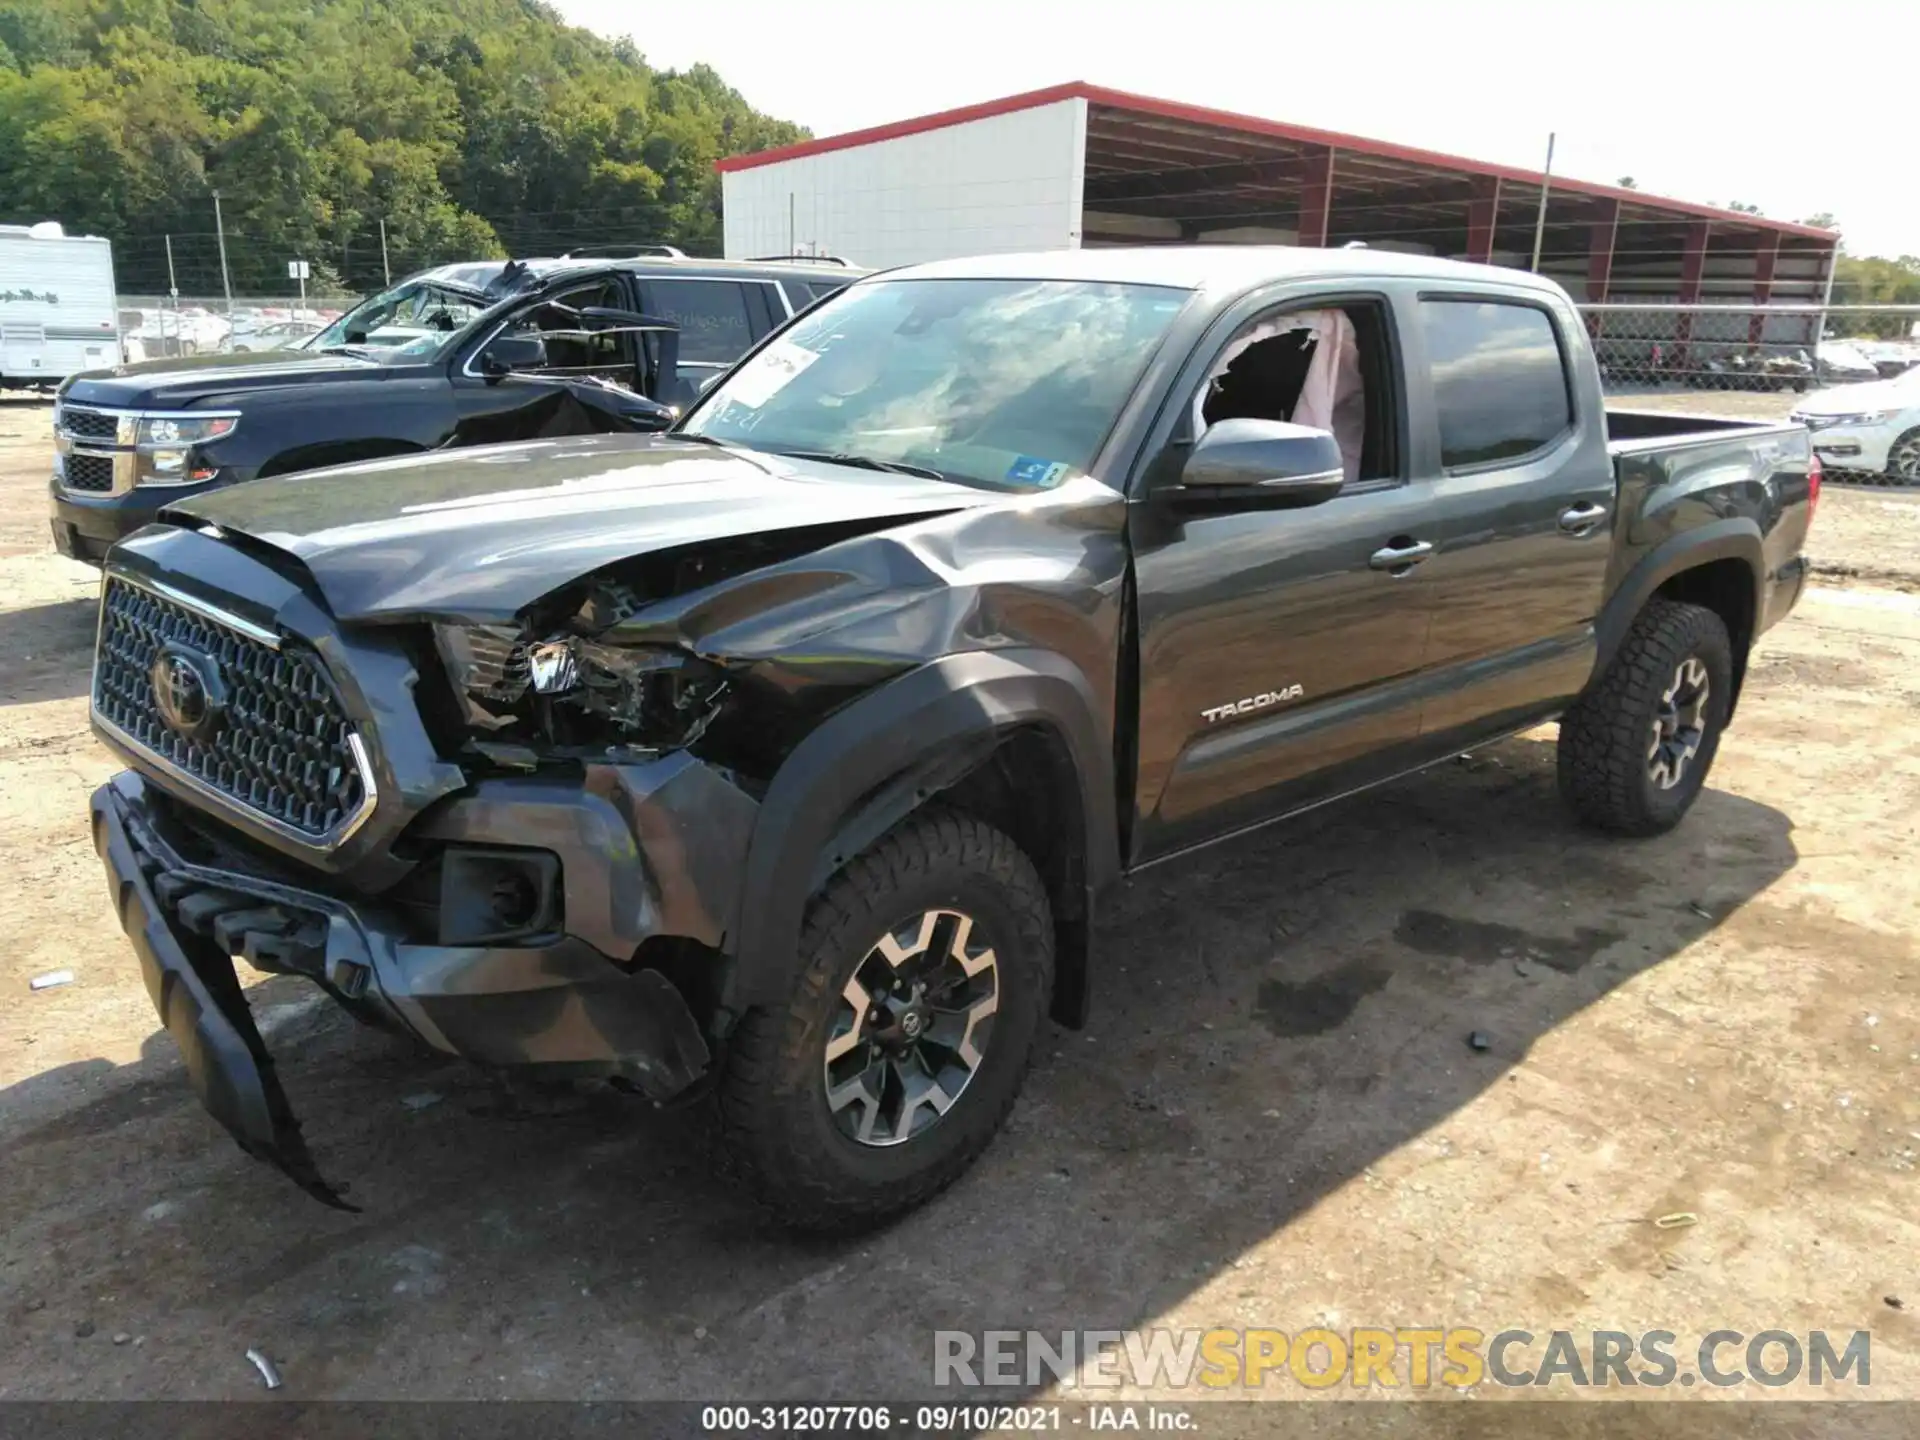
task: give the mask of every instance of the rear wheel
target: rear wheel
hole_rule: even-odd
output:
[[[1716,613],[1699,606],[1656,598],[1645,607],[1601,679],[1562,717],[1558,753],[1560,792],[1583,823],[1615,833],[1643,837],[1669,830],[1683,818],[1705,783],[1730,706],[1733,668],[1731,645],[1725,625]]]
[[[726,1154],[744,1182],[787,1223],[805,1230],[841,1232],[877,1225],[922,1202],[956,1179],[989,1143],[1017,1096],[1052,985],[1052,925],[1044,887],[1026,856],[1003,833],[963,813],[936,811],[910,817],[837,875],[808,908],[793,985],[782,1004],[748,1012],[735,1031],[718,1095]]]

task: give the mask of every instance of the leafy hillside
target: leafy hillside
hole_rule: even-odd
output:
[[[651,70],[635,47],[565,25],[539,0],[0,0],[0,223],[49,219],[114,240],[123,291],[165,289],[164,235],[172,234],[183,292],[219,291],[211,192],[220,191],[235,291],[285,290],[288,258],[310,258],[317,278],[364,288],[381,280],[379,222],[384,218],[393,273],[456,257],[545,253],[588,241],[662,241],[717,254],[720,237],[716,157],[801,139],[805,131],[759,114],[704,65],[681,74]]]

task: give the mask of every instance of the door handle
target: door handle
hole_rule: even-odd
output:
[[[1607,507],[1593,502],[1582,502],[1561,512],[1558,518],[1559,527],[1564,532],[1577,537],[1590,533],[1608,514]]]
[[[1372,553],[1369,562],[1371,569],[1390,571],[1402,574],[1431,555],[1435,548],[1430,542],[1419,541],[1398,545],[1390,545]]]

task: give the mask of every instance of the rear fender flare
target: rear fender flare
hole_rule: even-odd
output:
[[[1744,562],[1752,578],[1754,615],[1764,614],[1765,563],[1762,537],[1758,524],[1750,518],[1732,517],[1677,533],[1656,545],[1636,562],[1603,606],[1596,628],[1596,660],[1592,679],[1597,679],[1613,660],[1638,615],[1661,586],[1678,574],[1719,560],[1734,559]]]
[[[952,655],[929,663],[872,692],[833,716],[801,742],[776,775],[761,806],[749,848],[732,967],[721,1003],[732,1013],[782,996],[793,969],[807,901],[828,876],[937,790],[949,786],[990,754],[1002,735],[1033,725],[1051,730],[1066,747],[1080,788],[1089,895],[1118,878],[1119,846],[1111,743],[1087,680],[1074,666],[1050,652],[1023,648]]]

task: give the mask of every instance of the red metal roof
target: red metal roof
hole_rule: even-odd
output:
[[[730,172],[894,139],[1077,98],[1094,105],[1156,117],[1420,165],[1464,175],[1494,177],[1538,187],[1546,177],[1541,172],[1309,127],[1105,88],[1080,81],[1072,82],[882,125],[718,160],[716,169]],[[1714,220],[1752,230],[1765,230],[1832,241],[1838,238],[1833,231],[1556,175],[1550,178],[1553,192],[1614,199],[1640,208]]]

